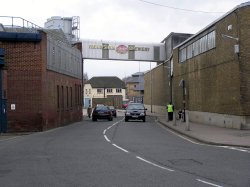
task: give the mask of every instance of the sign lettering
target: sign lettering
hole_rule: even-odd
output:
[[[126,53],[125,51],[143,51],[147,52],[150,51],[150,48],[146,47],[141,47],[129,46],[123,45],[115,46],[111,46],[107,44],[102,45],[98,45],[92,44],[94,45],[89,45],[89,49],[96,49],[111,50],[115,50],[119,53],[121,53],[117,51],[124,51],[121,54],[125,54]]]

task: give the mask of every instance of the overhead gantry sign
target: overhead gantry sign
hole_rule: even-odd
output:
[[[102,41],[94,40],[82,40],[83,54],[83,58],[86,59],[110,60],[134,61],[140,61],[159,62],[163,62],[165,59],[165,47],[164,43],[130,43],[126,42],[110,41],[106,41],[100,40]]]

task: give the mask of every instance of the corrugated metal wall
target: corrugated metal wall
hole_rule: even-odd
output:
[[[82,63],[81,52],[78,50],[61,42],[53,40],[52,38],[48,38],[47,43],[47,69],[60,73],[74,77],[81,79],[82,70],[81,69],[82,65],[80,64]]]

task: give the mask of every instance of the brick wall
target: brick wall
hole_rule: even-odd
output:
[[[240,100],[242,108],[242,114],[245,115],[250,115],[250,49],[249,51],[250,45],[249,29],[250,27],[250,7],[246,7],[241,9],[241,10],[237,12],[239,25],[239,32],[240,42],[239,40],[240,48],[240,57],[239,61],[240,65],[240,84],[241,82],[240,89]]]
[[[161,64],[144,75],[144,104],[149,105],[151,105],[151,85],[152,87],[152,105],[165,106],[170,100],[170,93],[168,76],[167,72],[168,70],[169,69],[165,68],[163,64]],[[151,75],[152,77],[152,84],[151,81]],[[152,72],[152,76],[151,74]]]
[[[0,46],[5,49],[5,60],[7,64],[7,85],[8,113],[8,127],[10,130],[23,131],[28,130],[33,131],[42,129],[41,118],[41,114],[42,110],[41,105],[41,52],[41,44],[32,42],[1,42]],[[15,103],[16,109],[11,111],[10,105]]]
[[[7,73],[5,73],[5,82],[7,86],[8,118],[8,131],[40,131],[78,121],[82,119],[82,107],[81,80],[51,71],[47,71],[47,42],[46,33],[42,32],[42,42],[13,42],[4,41],[0,42],[0,47],[5,49],[5,60],[7,64],[6,68]],[[70,107],[66,107],[66,93],[63,99],[65,104],[64,108],[57,108],[56,97],[58,96],[57,89],[58,85],[68,89],[72,88],[74,104]],[[11,110],[11,104],[15,104],[15,110]]]
[[[249,88],[250,78],[249,74],[250,70],[249,52],[249,28],[250,8],[238,9],[237,13],[232,13],[227,16],[208,29],[216,31],[216,48],[210,50],[190,59],[183,63],[179,63],[178,48],[174,50],[174,83],[173,87],[174,91],[174,99],[176,108],[183,108],[183,91],[179,84],[181,79],[185,80],[187,93],[186,98],[186,109],[193,111],[197,111],[236,115],[250,115],[249,104]],[[234,52],[234,46],[238,41],[227,38],[223,38],[221,34],[224,34],[235,37],[240,37],[240,52],[239,57]],[[232,29],[228,30],[228,25],[232,25]],[[193,39],[196,40],[200,35]]]
[[[82,105],[81,84],[81,80],[71,77],[67,76],[51,71],[47,71],[47,84],[44,84],[44,90],[46,90],[43,97],[44,98],[43,107],[44,111],[43,112],[44,125],[44,129],[48,129],[56,127],[78,121],[82,120]],[[57,90],[59,87],[59,91]]]

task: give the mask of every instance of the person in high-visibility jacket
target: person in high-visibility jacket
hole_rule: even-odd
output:
[[[174,120],[173,119],[173,118],[174,107],[171,102],[167,105],[168,119],[170,121]]]

